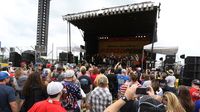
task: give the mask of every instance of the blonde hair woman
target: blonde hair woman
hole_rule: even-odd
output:
[[[167,111],[165,112],[186,112],[184,108],[182,106],[177,97],[174,93],[170,92],[165,92],[163,96],[162,102],[165,106],[166,104],[166,109]]]

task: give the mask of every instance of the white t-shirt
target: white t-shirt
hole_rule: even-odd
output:
[[[147,87],[151,86],[151,80],[147,80],[146,82],[145,80],[142,86],[143,87]]]
[[[159,91],[156,91],[156,95],[163,96],[163,91],[161,87],[159,87]]]
[[[176,77],[171,75],[169,76],[168,76],[164,79],[167,81],[167,85],[170,87],[175,87]]]

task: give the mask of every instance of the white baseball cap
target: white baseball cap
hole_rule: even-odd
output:
[[[47,85],[47,91],[48,95],[53,95],[57,94],[63,90],[63,86],[62,83],[58,82],[55,82],[53,81]]]
[[[64,76],[63,74],[64,78],[67,78],[74,77],[75,73],[73,70],[67,70],[64,74]]]

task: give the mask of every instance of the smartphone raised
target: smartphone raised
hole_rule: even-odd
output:
[[[144,87],[140,87],[136,89],[136,94],[145,95],[147,95],[147,90],[148,92],[149,88]]]

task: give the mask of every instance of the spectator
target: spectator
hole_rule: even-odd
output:
[[[131,105],[136,107],[135,108],[134,110],[125,110],[128,112],[166,112],[165,109],[164,105],[158,101],[155,95],[154,96],[154,92],[152,88],[151,87],[149,92],[148,90],[148,94],[150,95],[144,96],[139,100],[140,101],[135,100],[135,104]],[[135,99],[133,98],[137,97],[135,91],[136,93],[136,90],[138,86],[137,84],[133,84],[131,87],[128,87],[125,93],[125,95],[105,109],[104,112],[118,112],[120,108],[126,104],[126,103],[132,99]],[[138,107],[137,108],[137,103],[140,106]]]
[[[94,82],[96,78],[99,73],[99,71],[97,67],[94,67],[90,76],[91,80],[92,80],[93,88],[96,86]]]
[[[49,98],[45,100],[38,102],[31,107],[28,111],[29,112],[66,112],[66,110],[62,107],[60,102],[59,101],[62,95],[63,85],[59,82],[52,82],[48,84],[47,88],[47,92],[49,96]]]
[[[173,70],[169,69],[171,70],[167,71],[168,75],[165,79],[167,81],[167,85],[170,87],[174,88],[175,87],[176,77],[175,78]]]
[[[50,74],[51,76],[51,72],[49,68],[44,68],[42,74],[41,73],[42,78],[42,82],[43,81],[45,85],[49,85],[47,84],[51,81]]]
[[[97,87],[98,85],[98,81],[100,77],[106,77],[105,73],[105,69],[103,68],[100,69],[100,74],[97,75],[94,81],[94,83]]]
[[[142,76],[144,79],[142,86],[144,87],[148,87],[151,86],[150,74],[143,74]]]
[[[17,93],[18,96],[19,94],[19,108],[21,108],[21,106],[23,103],[22,98],[23,100],[22,91],[24,86],[27,79],[28,79],[28,75],[26,74],[25,73],[22,69],[18,69],[15,71],[15,75],[13,83]]]
[[[113,99],[116,99],[117,97],[118,89],[118,85],[117,76],[118,75],[114,74],[114,68],[111,68],[110,72],[107,76],[109,83],[109,91],[111,92]]]
[[[30,109],[33,104],[39,101],[46,99],[48,96],[46,90],[46,86],[42,80],[41,75],[37,72],[32,72],[34,73],[30,74],[27,80],[24,85],[22,93],[24,98],[22,99],[24,100],[23,103],[21,110],[21,112],[25,112]]]
[[[82,99],[81,91],[79,86],[76,84],[75,84],[74,80],[75,74],[73,70],[68,70],[63,74],[64,80],[62,81],[62,85],[63,83],[64,87],[66,90],[63,94],[62,99],[62,103],[65,109],[68,111],[76,112],[80,112],[80,108],[77,102],[78,100]]]
[[[164,72],[163,72],[161,77],[162,77],[160,81],[160,87],[162,88],[163,92],[164,93],[168,91],[169,92],[174,92],[172,93],[176,94],[176,89],[177,88],[168,86],[166,78],[167,74]]]
[[[58,68],[57,66],[56,72],[53,72],[51,78],[51,80],[56,81],[62,81],[63,79],[63,67],[59,66]]]
[[[5,72],[0,72],[0,112],[18,112],[18,110],[16,100],[15,92],[13,88],[9,86],[5,85],[8,83],[9,83],[10,77],[9,79],[9,74]]]
[[[86,74],[86,68],[81,67],[82,69],[81,70],[81,74],[82,74],[78,79],[81,85],[82,90],[87,94],[92,90],[92,83],[90,77],[89,78]]]
[[[123,84],[120,88],[120,95],[124,95],[125,91],[126,91],[127,87],[133,84],[137,84],[140,85],[140,83],[138,81],[138,77],[137,73],[134,72],[130,72],[129,76],[130,76],[131,81],[128,82],[128,81]]]
[[[200,99],[200,93],[199,89],[200,91],[199,85],[200,87],[200,81],[198,79],[194,79],[192,82],[192,85],[190,89],[189,89],[191,97],[192,97],[193,102],[194,102]]]
[[[160,88],[160,84],[159,79],[155,79],[151,80],[151,85],[153,89],[154,90],[156,95],[163,96],[163,91],[161,87]]]
[[[37,73],[42,74],[43,69],[44,67],[42,63],[38,63],[36,68],[36,72],[39,72]]]
[[[200,112],[200,100],[197,100],[195,103],[195,108],[194,112]]]
[[[120,88],[125,82],[129,80],[129,77],[124,74],[126,71],[125,69],[118,69],[117,77],[118,83],[118,90],[120,90]]]
[[[108,84],[108,80],[107,77],[99,77],[98,81],[96,82],[98,82],[98,86],[92,91],[89,97],[88,103],[90,106],[90,112],[103,112],[105,108],[109,106],[112,102],[112,96],[108,89],[107,88]]]
[[[190,94],[189,91],[189,89],[185,86],[179,86],[178,88],[177,95],[180,102],[183,107],[186,111],[187,112],[193,112],[195,107]]]
[[[186,112],[184,108],[183,107],[175,94],[171,92],[165,92],[163,96],[163,97],[162,101],[165,106],[166,104],[167,109],[166,107],[167,112]]]
[[[138,77],[137,73],[136,73],[132,71],[131,73],[130,71],[130,75],[131,81],[130,82],[126,82],[125,84],[121,86],[120,90],[121,96],[124,96],[125,92],[129,86],[134,85],[140,85],[140,83],[138,81]],[[126,102],[127,103],[123,106],[122,107],[120,110],[122,112],[128,112],[132,111],[133,112],[137,112],[138,108],[138,101],[135,100],[135,98],[132,99]]]

